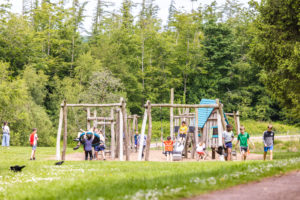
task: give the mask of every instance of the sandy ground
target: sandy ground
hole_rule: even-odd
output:
[[[161,150],[151,150],[150,153],[150,161],[154,161],[161,162],[166,161],[166,157],[162,152]],[[74,153],[70,153],[66,155],[66,160],[69,161],[79,161],[84,160],[84,153],[82,152],[78,152],[74,151]],[[256,154],[250,153],[250,154],[247,159],[250,160],[262,160],[263,158],[261,154]],[[138,159],[138,153],[134,152],[131,152],[130,155],[130,161],[137,161]],[[191,155],[189,152],[188,157],[190,158],[183,158],[182,162],[183,161],[189,162],[190,161],[196,161],[196,159],[191,159]],[[241,157],[239,153],[238,152],[237,156],[233,156],[233,161],[237,161],[241,160]],[[208,156],[205,160],[206,161],[212,161],[211,156],[211,152],[208,152],[209,155]],[[55,156],[53,156],[49,158],[52,160],[55,160]],[[113,161],[112,160],[108,155],[107,158],[107,160]],[[217,155],[216,161],[220,159],[218,157]],[[126,158],[124,154],[124,161],[125,159]],[[203,160],[198,161],[201,162],[203,162]],[[119,159],[115,159],[116,161]],[[100,156],[99,156],[100,158],[102,157]]]
[[[261,180],[263,181],[246,184],[240,185],[224,190],[217,191],[212,193],[199,196],[185,200],[300,200],[300,171],[296,171],[285,175],[272,177]]]

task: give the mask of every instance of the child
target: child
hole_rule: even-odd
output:
[[[182,121],[182,125],[180,127],[179,131],[180,135],[179,133],[180,138],[180,142],[183,143],[184,139],[185,139],[187,134],[188,128],[186,125],[185,121]]]
[[[95,152],[96,160],[98,160],[98,153],[99,151],[103,153],[102,154],[103,160],[106,160],[105,153],[105,139],[103,135],[102,131],[99,131],[100,140],[100,144],[96,146],[95,146],[94,150],[95,148]]]
[[[2,146],[6,146],[9,147],[10,137],[10,128],[8,127],[8,123],[6,122],[4,122],[4,125],[2,127],[3,135],[2,142]]]
[[[233,138],[234,140],[234,135],[232,131],[232,125],[228,124],[226,126],[226,131],[224,131],[222,136],[223,138],[223,143],[225,150],[226,153],[225,158],[226,161],[231,161],[232,144]]]
[[[90,156],[90,160],[94,159],[93,158],[92,151],[93,134],[91,132],[87,132],[86,134],[86,138],[84,140],[84,146],[85,156],[85,160],[88,160],[88,155]]]
[[[138,143],[138,132],[137,130],[134,136],[135,152],[136,151],[137,152],[138,145],[137,141]]]
[[[172,141],[170,136],[168,136],[166,141],[164,141],[161,139],[163,141],[165,148],[165,153],[167,157],[167,161],[173,161],[173,147],[174,141]]]
[[[237,139],[236,146],[237,146],[239,142],[240,144],[241,158],[242,160],[246,160],[248,149],[249,149],[248,144],[250,136],[246,131],[245,133],[245,127],[243,126],[240,127],[240,132]],[[253,146],[255,145],[252,142]]]
[[[148,136],[144,135],[144,139],[142,144],[141,135],[140,133],[138,136],[138,141],[137,142],[138,146],[143,145],[142,152],[142,159],[144,156],[144,152],[146,145],[147,137]]]
[[[30,144],[32,147],[32,151],[30,160],[34,160],[36,159],[35,157],[35,153],[36,151],[38,138],[37,134],[37,130],[38,129],[34,128],[32,133],[31,133],[29,138]]]
[[[200,141],[198,145],[197,143],[197,146],[196,151],[198,155],[197,160],[198,162],[200,158],[201,156],[201,159],[205,160],[206,156],[206,154],[204,150],[205,150],[205,143],[201,142]]]
[[[273,153],[274,137],[274,132],[272,130],[272,125],[269,124],[268,126],[268,130],[263,133],[264,152],[264,157],[263,155],[264,160],[266,160],[266,156],[268,151],[270,151],[270,159],[271,161],[273,157]]]

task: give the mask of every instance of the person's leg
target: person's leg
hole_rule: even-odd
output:
[[[170,154],[168,153],[170,152],[166,152],[167,160],[168,162],[169,160]]]
[[[7,134],[7,145],[9,148],[10,144],[10,135]]]
[[[7,134],[3,134],[4,140],[4,146],[8,146],[7,143],[8,138],[7,137],[8,135]]]
[[[105,150],[103,148],[102,153],[103,160],[106,160],[105,154]]]
[[[88,160],[88,151],[85,151],[85,160]]]
[[[225,148],[225,152],[226,156],[224,156],[224,157],[227,162],[228,158],[228,148]]]
[[[170,161],[173,162],[173,152],[170,152]]]
[[[33,160],[37,159],[35,157],[36,150],[33,150]]]
[[[93,150],[89,151],[90,159],[91,160],[93,160],[93,155],[92,151]]]
[[[270,150],[270,159],[272,162],[273,158],[273,150]]]
[[[95,160],[99,160],[98,155],[98,151],[95,151]]]
[[[228,149],[227,160],[230,161],[231,161],[231,148],[226,148]]]
[[[32,160],[34,155],[34,150],[32,150],[30,160]]]
[[[264,151],[264,157],[263,155],[264,161],[266,160],[267,152],[268,151]]]

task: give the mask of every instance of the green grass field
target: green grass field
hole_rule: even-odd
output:
[[[262,178],[293,170],[300,169],[300,153],[275,153],[275,160],[271,162],[254,161],[240,162],[175,162],[171,163],[155,162],[114,162],[92,161],[70,161],[61,166],[55,166],[53,161],[49,161],[49,158],[55,154],[55,148],[38,147],[37,157],[37,161],[29,161],[30,147],[10,147],[10,149],[1,149],[0,160],[0,199],[92,199],[98,200],[105,199],[178,199],[208,192],[213,190],[222,189],[239,184],[262,179]],[[26,166],[21,173],[14,173],[9,170],[9,166],[16,164]]]

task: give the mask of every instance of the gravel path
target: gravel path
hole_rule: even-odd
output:
[[[188,199],[189,200],[300,200],[300,171],[296,171],[286,175],[278,176],[273,177],[264,179],[262,181],[253,183],[245,184],[237,186],[224,190],[218,191],[208,194],[203,195]]]

